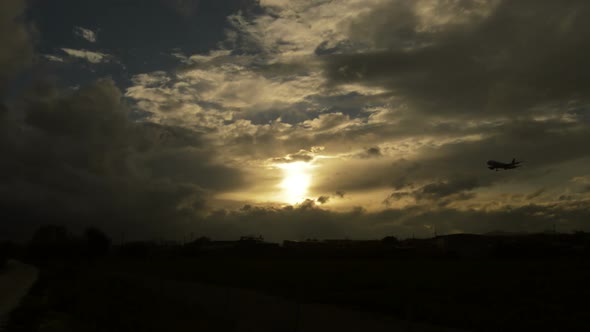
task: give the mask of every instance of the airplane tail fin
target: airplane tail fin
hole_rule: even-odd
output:
[[[512,164],[515,164],[516,163],[516,159],[514,157],[512,160]]]

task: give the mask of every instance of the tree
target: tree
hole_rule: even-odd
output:
[[[71,257],[77,253],[77,251],[74,247],[74,240],[67,230],[66,227],[57,225],[43,225],[37,229],[33,235],[28,247],[28,253],[31,258],[42,261],[53,258],[62,258]]]
[[[111,240],[104,232],[99,229],[94,227],[86,228],[85,235],[86,247],[88,255],[91,257],[105,256],[104,255],[108,254],[111,244]]]
[[[396,237],[392,236],[388,236],[382,239],[382,243],[390,245],[396,245],[400,242],[399,241]]]

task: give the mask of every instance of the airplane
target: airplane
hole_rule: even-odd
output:
[[[513,169],[521,166],[522,161],[517,161],[513,158],[511,163],[505,163],[492,160],[487,161],[488,168],[491,170],[495,170],[497,171],[500,169],[508,170],[509,169]]]

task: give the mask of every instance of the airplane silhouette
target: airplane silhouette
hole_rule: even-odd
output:
[[[497,171],[500,169],[508,170],[509,169],[513,169],[521,166],[522,161],[517,161],[513,158],[511,163],[505,163],[492,160],[487,161],[488,168],[491,170],[495,170]]]

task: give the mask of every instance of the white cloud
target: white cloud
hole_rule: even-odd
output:
[[[80,27],[75,27],[74,30],[74,34],[94,44],[97,40],[97,35],[94,31]]]
[[[209,70],[196,69],[189,72],[183,73],[181,77],[195,83],[201,87],[201,96],[205,100],[218,103],[230,108],[237,108],[262,111],[274,108],[283,108],[302,101],[308,96],[317,92],[321,87],[323,80],[318,73],[287,78],[280,80],[270,78],[241,66],[228,64]]]
[[[156,71],[156,72],[140,74],[133,76],[132,79],[133,83],[140,86],[152,87],[155,86],[162,86],[171,81],[171,79],[166,72],[162,71]]]
[[[339,112],[337,113],[320,114],[317,118],[310,120],[305,121],[302,123],[302,127],[312,131],[321,132],[328,131],[333,132],[345,130],[355,126],[362,126],[363,124],[362,120],[358,119],[352,119],[348,116]]]
[[[52,55],[43,55],[43,57],[50,61],[57,62],[64,62],[64,59],[58,56]]]
[[[83,59],[91,63],[96,64],[105,62],[109,62],[113,56],[103,53],[90,51],[83,49],[79,50],[67,48],[60,49],[69,55],[69,56],[77,58]]]

